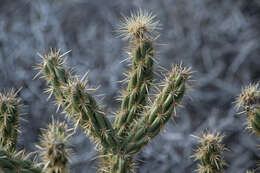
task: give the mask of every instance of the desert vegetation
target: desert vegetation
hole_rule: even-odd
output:
[[[96,152],[98,153],[99,167],[96,171],[103,172],[134,172],[138,166],[135,156],[141,151],[162,131],[167,122],[178,114],[176,107],[181,106],[181,101],[187,90],[193,87],[191,68],[185,67],[181,64],[173,65],[170,70],[155,71],[155,64],[160,61],[157,50],[157,40],[159,36],[158,30],[162,27],[154,14],[147,11],[138,10],[127,17],[123,18],[117,30],[119,36],[129,43],[125,50],[130,66],[129,70],[124,74],[125,78],[122,83],[125,88],[121,90],[118,99],[120,103],[119,110],[114,112],[114,116],[109,116],[101,102],[95,94],[97,89],[89,87],[88,73],[79,78],[74,69],[67,67],[65,56],[69,56],[69,51],[63,53],[59,50],[51,49],[49,53],[39,54],[42,62],[37,66],[38,72],[37,77],[43,78],[46,82],[48,87],[46,91],[51,99],[53,95],[58,108],[66,117],[66,122],[61,122],[54,120],[48,126],[46,130],[42,130],[42,137],[36,146],[39,155],[33,159],[33,154],[28,154],[24,151],[16,151],[16,146],[19,130],[19,114],[22,106],[18,97],[19,91],[12,90],[1,94],[1,159],[1,171],[8,172],[69,172],[68,164],[71,151],[69,140],[79,126],[95,145]],[[222,144],[223,136],[216,132],[202,132],[202,136],[198,138],[201,146],[195,150],[194,159],[201,161],[196,171],[202,173],[213,173],[224,172],[227,165],[222,154],[230,148]],[[258,99],[259,95],[258,84],[252,84],[242,90],[242,94],[237,97],[236,106],[248,115],[247,124],[254,134],[258,134]],[[68,128],[67,121],[73,120],[73,128]],[[164,80],[156,81],[163,76]]]

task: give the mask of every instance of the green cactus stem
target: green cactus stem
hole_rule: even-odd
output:
[[[120,112],[116,115],[115,125],[117,132],[119,136],[126,136],[126,132],[133,121],[134,120],[139,118],[142,111],[146,103],[146,98],[149,91],[149,87],[152,79],[153,57],[152,41],[147,40],[140,42],[133,50],[132,61],[132,69],[127,76],[129,76],[127,90],[122,92],[123,93],[121,107]]]
[[[149,92],[149,88],[152,81],[153,72],[154,56],[155,53],[153,48],[153,44],[156,38],[155,39],[156,32],[159,28],[159,21],[155,21],[155,15],[146,11],[140,10],[136,12],[131,14],[131,17],[124,17],[120,25],[118,30],[119,36],[125,39],[129,40],[129,52],[126,52],[131,60],[132,70],[124,75],[127,77],[128,85],[126,91],[122,91],[121,106],[120,112],[116,114],[115,124],[115,128],[118,134],[121,138],[125,138],[127,136],[127,132],[136,120],[137,122],[146,103],[146,99]]]
[[[8,151],[13,151],[16,149],[17,137],[19,130],[19,109],[21,105],[20,104],[20,98],[17,97],[17,93],[20,91],[15,92],[13,88],[9,93],[3,93],[5,94],[0,93],[0,148],[3,148]]]
[[[256,84],[250,84],[244,88],[243,88],[241,93],[237,98],[236,103],[236,107],[242,109],[242,112],[240,113],[244,113],[248,115],[248,116],[246,119],[247,129],[250,129],[251,131],[259,136],[260,136],[260,106],[259,102],[260,96],[259,88],[259,84],[258,83]]]
[[[99,172],[105,173],[109,172],[110,173],[132,173],[136,172],[134,170],[135,166],[134,159],[132,155],[122,154],[124,153],[118,153],[120,154],[109,155],[103,156],[106,158],[102,158],[105,160],[100,163],[102,164],[99,170]]]
[[[135,13],[132,13],[130,17],[124,17],[118,30],[120,36],[129,41],[128,54],[131,61],[131,70],[125,74],[128,84],[126,89],[122,91],[121,102],[121,108],[116,114],[115,120],[113,126],[101,107],[92,95],[95,90],[88,87],[88,82],[86,75],[81,79],[74,75],[73,70],[65,68],[65,61],[63,57],[66,53],[61,55],[59,51],[52,51],[46,55],[40,55],[43,61],[38,68],[49,86],[48,93],[55,96],[58,107],[62,107],[65,114],[66,112],[67,117],[71,117],[75,124],[80,126],[89,137],[97,144],[96,149],[100,152],[101,168],[98,170],[103,173],[134,173],[135,160],[135,156],[152,138],[156,137],[175,112],[176,108],[180,103],[188,86],[187,83],[191,77],[190,68],[184,68],[179,65],[175,66],[168,74],[162,88],[156,97],[154,103],[149,106],[148,97],[153,75],[153,67],[155,60],[155,56],[154,43],[158,36],[159,22],[155,20],[155,14],[140,10]]]
[[[25,173],[42,173],[42,169],[41,168],[36,166],[37,164],[34,162],[29,160],[30,154],[25,156],[24,151],[14,152],[15,151],[9,152],[8,152],[4,150],[0,149],[0,173],[20,173],[18,172]]]
[[[67,125],[64,123],[60,123],[62,122],[52,120],[52,123],[47,126],[47,129],[42,129],[42,136],[40,142],[40,144],[35,146],[39,149],[39,151],[40,157],[42,161],[41,165],[42,164],[46,173],[69,173],[69,169],[68,169],[67,165],[71,151],[69,147],[68,141],[70,137],[71,137],[73,133],[72,132],[73,129],[68,129]]]
[[[98,104],[95,100],[89,93],[89,88],[87,88],[87,80],[80,80],[76,78],[64,89],[66,93],[69,104],[65,109],[68,112],[72,113],[73,115],[78,114],[77,119],[84,130],[88,132],[93,137],[95,141],[102,144],[103,148],[108,150],[111,148],[113,152],[117,151],[118,145],[117,139],[114,133],[114,130],[109,120],[106,116],[104,112],[99,108]]]
[[[201,137],[194,136],[199,139],[200,146],[195,150],[196,154],[193,156],[195,160],[200,160],[201,164],[198,164],[198,168],[195,172],[202,173],[224,173],[224,168],[226,164],[222,156],[222,152],[226,150],[227,150],[223,144],[221,144],[223,137],[219,133],[213,134],[215,133],[205,132],[207,133],[203,133]]]
[[[183,68],[177,64],[169,74],[164,83],[164,87],[158,95],[154,102],[154,104],[150,106],[147,111],[141,119],[140,121],[135,124],[133,129],[129,133],[127,138],[122,146],[127,153],[136,153],[140,151],[142,147],[143,147],[153,138],[158,135],[161,130],[168,121],[172,115],[175,111],[176,106],[178,106],[185,92],[186,88],[186,83],[190,78],[190,68]]]
[[[99,150],[105,149],[109,150],[111,147],[114,151],[117,145],[115,137],[111,135],[114,131],[110,122],[104,114],[98,107],[97,103],[93,97],[89,94],[90,88],[87,88],[87,80],[85,80],[86,76],[81,80],[80,80],[75,76],[72,75],[72,69],[67,70],[65,67],[66,61],[62,58],[66,54],[61,55],[59,51],[52,51],[46,55],[40,55],[44,61],[36,67],[41,71],[36,75],[42,74],[50,88],[45,91],[51,94],[55,95],[58,107],[62,106],[66,113],[68,117],[72,117],[72,118],[76,125],[80,125],[83,129],[85,133],[91,137],[95,143],[97,143]]]

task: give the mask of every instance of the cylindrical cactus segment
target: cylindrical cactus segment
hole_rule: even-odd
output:
[[[154,51],[153,53],[152,41],[147,40],[141,42],[134,48],[134,52],[132,56],[132,70],[129,75],[129,80],[127,90],[123,93],[126,93],[122,96],[121,111],[117,114],[115,122],[115,127],[119,136],[125,136],[127,130],[133,121],[135,119],[139,117],[143,107],[145,106],[147,96],[149,91],[149,87],[152,79],[153,59]]]
[[[115,119],[115,128],[119,136],[123,138],[127,135],[127,131],[133,126],[134,120],[138,120],[145,104],[147,95],[148,95],[150,84],[152,81],[153,72],[154,54],[153,43],[157,34],[157,30],[159,29],[159,21],[155,19],[155,15],[147,11],[142,11],[140,8],[137,12],[131,13],[130,17],[124,17],[120,24],[118,31],[120,36],[124,39],[129,40],[130,46],[129,45],[130,50],[128,53],[132,62],[132,68],[130,72],[126,75],[128,78],[128,85],[127,89],[123,92],[121,108]]]
[[[0,173],[16,173],[20,172],[27,173],[42,173],[42,169],[36,166],[37,164],[33,162],[28,159],[29,155],[25,155],[24,152],[25,151],[15,152],[16,151],[8,152],[6,151],[1,149],[0,152]]]
[[[161,129],[167,122],[170,118],[176,107],[180,102],[184,94],[187,80],[190,79],[190,68],[183,68],[177,65],[173,69],[169,74],[164,85],[164,87],[157,97],[153,104],[141,119],[137,122],[129,133],[128,136],[121,147],[128,153],[136,153],[140,151],[142,147],[143,147],[153,138],[158,135]]]
[[[19,131],[19,116],[20,98],[17,97],[17,92],[15,92],[13,88],[9,93],[0,93],[0,148],[3,148],[9,151],[14,151],[16,147],[17,140],[17,136]]]
[[[114,152],[118,148],[117,145],[117,139],[114,134],[114,130],[109,120],[106,116],[104,112],[99,108],[98,104],[95,100],[88,92],[89,92],[87,86],[87,80],[83,81],[81,81],[76,78],[73,82],[66,87],[65,91],[68,95],[67,100],[70,104],[64,109],[68,112],[70,112],[73,114],[78,114],[77,118],[75,117],[78,122],[82,125],[82,127],[86,132],[87,130],[89,134],[94,137],[94,139],[99,141],[105,149],[109,149],[111,148]],[[85,125],[81,124],[81,121],[85,123]]]
[[[52,48],[49,54],[43,55],[38,54],[42,59],[42,63],[41,63],[35,68],[39,70],[39,72],[36,76],[36,77],[41,74],[42,74],[46,81],[49,86],[49,88],[45,91],[51,95],[54,94],[55,97],[60,108],[61,105],[64,106],[66,105],[65,100],[66,95],[64,95],[62,88],[62,87],[67,85],[72,76],[71,71],[72,73],[72,69],[67,70],[64,65],[66,64],[66,59],[64,59],[64,56],[69,52],[62,54],[61,55],[59,50],[52,50]]]
[[[236,103],[236,107],[238,108],[242,108],[242,113],[244,113],[248,114],[247,120],[246,125],[247,123],[247,128],[252,130],[253,133],[255,133],[260,136],[260,96],[259,85],[258,83],[256,84],[250,84],[244,88],[243,87],[242,92],[237,98]]]
[[[71,150],[69,147],[68,141],[69,139],[72,135],[73,129],[68,129],[67,125],[64,123],[52,120],[52,123],[47,126],[47,129],[42,129],[42,136],[40,142],[40,144],[35,146],[39,149],[39,151],[40,157],[42,161],[42,165],[44,166],[44,170],[48,173],[69,173],[69,168],[68,170],[67,164],[69,160],[69,157]]]
[[[86,83],[82,82],[72,75],[72,70],[67,70],[64,66],[66,62],[63,56],[67,53],[61,55],[59,51],[52,51],[52,49],[48,55],[39,55],[43,58],[43,62],[37,66],[40,71],[39,74],[41,73],[46,80],[49,86],[48,93],[55,95],[58,105],[63,107],[67,114],[67,116],[71,117],[75,123],[80,125],[83,130],[97,143],[102,145],[98,147],[107,148],[105,149],[111,148],[116,149],[116,141],[115,137],[112,137],[113,129],[111,124],[107,118],[101,110],[99,110],[97,103],[94,98],[87,93]]]
[[[221,154],[222,154],[223,151],[227,150],[223,144],[221,144],[223,136],[222,137],[219,133],[213,134],[215,133],[205,132],[207,133],[203,133],[201,137],[194,136],[199,139],[200,147],[195,150],[195,152],[196,152],[194,156],[195,160],[199,160],[202,162],[198,165],[198,169],[196,171],[196,172],[201,173],[222,173],[224,172],[224,168],[226,164]]]

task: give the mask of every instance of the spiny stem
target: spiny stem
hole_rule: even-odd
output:
[[[199,139],[200,147],[195,150],[196,154],[193,156],[196,160],[200,160],[201,162],[198,166],[198,170],[197,168],[196,172],[201,173],[224,173],[224,167],[226,164],[221,154],[225,150],[227,150],[223,144],[221,144],[223,136],[222,136],[218,133],[214,134],[214,133],[207,132],[202,134],[202,137],[195,137]]]
[[[19,104],[20,100],[21,99],[17,97],[17,92],[15,92],[13,88],[9,93],[3,93],[5,94],[0,93],[0,147],[3,148],[8,151],[14,151],[16,148],[17,138],[19,130],[19,108],[21,105]]]
[[[47,92],[55,95],[59,107],[62,106],[68,116],[72,118],[76,125],[80,125],[83,129],[85,133],[89,135],[98,146],[99,150],[101,150],[104,148],[108,150],[112,148],[114,151],[117,147],[116,138],[112,135],[114,131],[110,122],[104,114],[98,107],[97,103],[93,97],[88,93],[89,89],[87,87],[87,80],[80,80],[76,77],[72,75],[72,70],[68,70],[64,67],[65,61],[59,51],[54,51],[50,50],[52,51],[47,55],[39,55],[43,58],[43,62],[37,66],[40,72],[46,80],[49,88]]]
[[[187,79],[190,79],[190,69],[179,67],[181,66],[175,66],[169,74],[164,85],[165,85],[161,92],[160,92],[155,100],[153,105],[149,107],[149,109],[141,119],[141,120],[137,122],[129,133],[129,135],[122,146],[127,153],[138,153],[141,149],[143,147],[153,138],[158,135],[162,128],[169,120],[176,107],[180,102],[185,92]]]
[[[67,125],[63,122],[62,124],[61,122],[52,120],[52,123],[47,126],[47,129],[42,129],[42,136],[40,142],[40,144],[35,146],[39,149],[40,156],[42,161],[42,165],[44,165],[44,170],[48,173],[69,173],[69,168],[68,170],[67,164],[69,160],[69,157],[71,150],[69,147],[68,141],[70,137],[71,137],[73,133],[72,132],[73,129],[68,129]]]
[[[65,109],[66,111],[71,113],[72,115],[77,114],[78,114],[78,120],[84,130],[89,132],[90,133],[91,133],[95,140],[100,142],[105,149],[109,150],[110,148],[114,151],[117,151],[118,146],[117,145],[117,139],[114,134],[114,130],[109,120],[106,116],[104,112],[99,108],[97,103],[93,97],[88,93],[88,89],[86,88],[87,82],[88,81],[81,81],[77,79],[76,79],[70,83],[64,90],[68,96],[66,101],[70,103]]]
[[[259,103],[260,96],[259,85],[258,83],[256,84],[250,84],[244,88],[243,88],[241,93],[237,98],[236,103],[236,107],[238,108],[242,108],[242,113],[246,113],[248,115],[246,125],[247,123],[247,128],[253,130],[251,131],[259,136],[260,136],[260,101]]]
[[[120,112],[117,115],[115,121],[115,126],[118,135],[122,137],[126,136],[126,132],[134,121],[133,120],[139,118],[142,111],[146,103],[146,98],[148,94],[150,85],[152,78],[153,58],[153,54],[152,41],[147,40],[140,43],[133,51],[134,51],[132,59],[132,70],[129,75],[130,75],[127,89],[124,95],[123,95]]]

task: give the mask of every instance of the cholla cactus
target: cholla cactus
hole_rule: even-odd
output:
[[[258,135],[260,135],[260,105],[259,103],[260,99],[259,85],[258,83],[256,84],[250,84],[246,87],[242,89],[242,93],[237,97],[236,103],[236,107],[242,109],[242,113],[244,113],[248,114],[247,120],[246,124],[248,129],[252,130],[252,132]]]
[[[69,156],[71,151],[68,144],[68,140],[71,136],[73,134],[72,131],[74,129],[68,129],[67,125],[64,123],[57,121],[52,120],[52,123],[47,126],[47,129],[42,129],[42,135],[41,139],[40,144],[35,146],[39,149],[39,151],[40,157],[44,166],[44,171],[47,173],[69,173],[69,169],[67,168],[67,164],[69,160]]]
[[[19,115],[20,99],[16,96],[19,91],[15,92],[14,88],[8,93],[3,93],[5,94],[0,93],[0,148],[3,148],[9,151],[14,151],[16,147],[17,137],[19,130]]]
[[[159,21],[155,20],[155,14],[140,10],[131,14],[131,17],[124,17],[118,30],[120,36],[129,41],[129,45],[127,53],[131,62],[131,70],[125,74],[128,84],[126,89],[122,91],[121,102],[121,108],[116,114],[115,120],[113,125],[109,120],[105,112],[92,95],[95,89],[89,89],[86,75],[81,79],[73,74],[73,70],[66,68],[65,63],[64,54],[60,54],[60,51],[53,50],[48,54],[40,55],[43,61],[38,66],[39,72],[46,80],[49,87],[46,91],[50,94],[55,96],[58,107],[62,107],[67,116],[72,118],[76,126],[80,126],[84,131],[97,145],[97,149],[100,153],[102,162],[100,172],[123,173],[127,173],[134,172],[134,157],[152,138],[156,137],[164,126],[175,112],[176,107],[180,104],[187,87],[187,82],[191,77],[190,68],[185,68],[179,65],[173,67],[162,84],[162,88],[157,87],[158,93],[153,105],[148,102],[148,97],[152,83],[153,72],[155,57],[154,43],[158,35],[156,30],[159,29]]]
[[[198,166],[197,172],[200,173],[223,173],[224,171],[224,167],[226,164],[222,156],[221,155],[224,150],[226,150],[225,145],[221,144],[223,136],[222,137],[219,133],[213,134],[215,133],[205,132],[207,133],[203,133],[201,137],[194,136],[199,139],[200,147],[195,150],[196,154],[193,156],[196,160],[200,160],[201,162]]]

